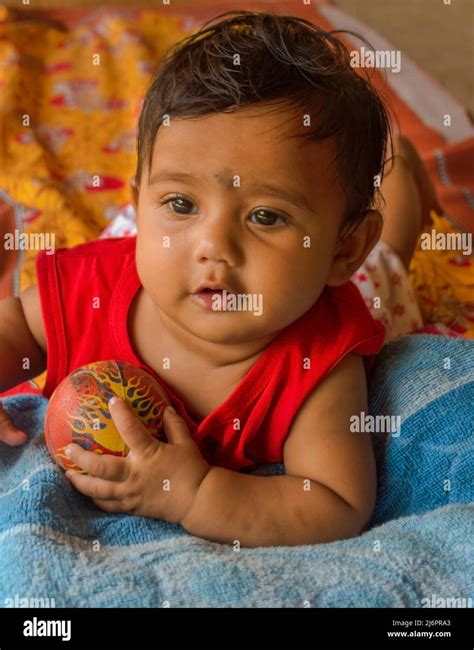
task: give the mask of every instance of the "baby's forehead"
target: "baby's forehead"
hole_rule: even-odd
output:
[[[153,150],[150,178],[150,185],[167,181],[180,181],[201,191],[216,190],[257,192],[263,186],[276,196],[274,188],[282,188],[293,194],[308,197],[313,205],[328,196],[340,195],[342,191],[339,181],[337,166],[333,164],[335,156],[334,142],[329,137],[322,141],[310,140],[298,121],[304,119],[304,111],[277,109],[254,105],[238,111],[213,113],[198,117],[170,119],[167,125],[159,128]]]
[[[313,186],[317,178],[318,183],[324,183],[326,177],[333,183],[335,152],[334,143],[329,139],[322,141],[312,141],[300,135],[296,136],[270,129],[261,122],[257,129],[254,122],[249,130],[238,128],[229,121],[227,128],[223,122],[215,121],[182,120],[167,128],[162,127],[158,132],[153,149],[150,179],[164,178],[165,172],[183,170],[182,179],[192,181],[192,177],[186,178],[186,173],[197,178],[204,176],[225,185],[235,185],[235,175],[246,176],[246,181],[261,178],[283,183],[285,179],[297,177],[303,182],[307,179]],[[181,180],[176,177],[168,180]]]
[[[228,166],[219,171],[215,172],[213,175],[216,181],[227,189],[231,189],[234,185],[234,173],[232,169]]]
[[[280,109],[276,112],[254,107],[237,111],[213,113],[197,117],[184,117],[170,118],[166,124],[160,125],[153,146],[153,158],[160,162],[169,156],[176,158],[177,153],[188,160],[197,159],[200,167],[219,159],[222,163],[218,172],[225,175],[229,169],[235,169],[235,163],[241,165],[256,163],[264,170],[272,167],[296,169],[298,165],[310,163],[317,168],[319,159],[323,159],[326,167],[334,157],[333,138],[327,138],[323,141],[310,139],[310,129],[304,126],[305,113],[298,114]]]

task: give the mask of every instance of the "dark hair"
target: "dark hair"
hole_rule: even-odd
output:
[[[375,175],[383,178],[387,144],[392,133],[388,111],[363,68],[360,74],[350,65],[350,52],[333,34],[347,33],[368,42],[348,30],[326,32],[310,21],[299,17],[278,15],[267,12],[228,11],[204,23],[200,30],[164,51],[163,59],[144,100],[138,127],[138,157],[136,182],[139,187],[144,160],[151,171],[154,142],[164,116],[169,115],[170,119],[195,117],[242,108],[258,102],[270,102],[303,111],[310,116],[311,127],[304,126],[295,136],[302,136],[314,141],[334,137],[336,152],[335,160],[346,197],[346,207],[342,230],[354,229],[363,219],[365,211],[371,207],[376,196]],[[236,54],[240,55],[240,65],[232,65]]]

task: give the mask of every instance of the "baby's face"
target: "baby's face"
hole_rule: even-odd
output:
[[[288,130],[297,126],[291,113],[268,114],[269,106],[253,106],[235,113],[215,114],[202,118],[178,119],[160,128],[154,146],[152,168],[149,174],[145,164],[138,195],[134,195],[137,213],[137,270],[145,291],[159,310],[177,325],[204,340],[222,344],[243,343],[278,332],[304,314],[315,302],[328,281],[345,204],[333,159],[334,151],[331,142],[315,143],[299,138],[288,138]],[[228,287],[227,294],[193,294],[201,283],[216,283]]]

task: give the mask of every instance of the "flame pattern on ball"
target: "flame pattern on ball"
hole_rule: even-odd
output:
[[[163,390],[151,376],[128,363],[116,361],[102,361],[93,363],[78,369],[72,373],[60,383],[52,395],[45,418],[45,436],[48,449],[54,460],[63,468],[84,472],[64,455],[64,451],[68,444],[75,443],[90,451],[100,454],[126,456],[129,450],[119,434],[108,409],[108,402],[115,394],[125,400],[153,437],[165,440],[162,417],[164,408],[169,402]]]

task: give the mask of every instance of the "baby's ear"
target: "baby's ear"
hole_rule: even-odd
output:
[[[367,211],[363,220],[355,230],[338,241],[332,263],[329,270],[328,278],[326,284],[330,286],[339,286],[346,283],[359,268],[379,239],[383,225],[383,219],[381,213],[375,209]]]
[[[131,196],[132,203],[134,207],[135,211],[135,213],[137,213],[138,201],[138,189],[136,184],[136,180],[135,176],[129,180],[129,184]]]

